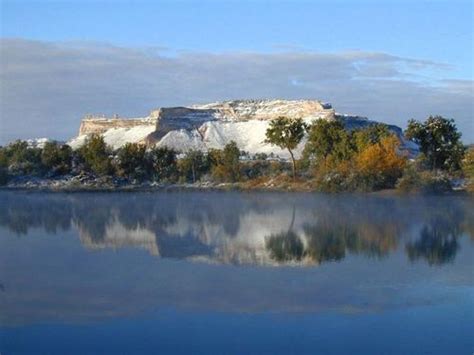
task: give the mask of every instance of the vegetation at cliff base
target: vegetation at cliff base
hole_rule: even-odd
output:
[[[430,116],[425,122],[409,121],[405,136],[419,145],[421,153],[416,157],[409,156],[398,133],[390,130],[385,124],[374,124],[362,129],[347,129],[343,121],[336,118],[329,120],[317,120],[309,126],[300,119],[278,118],[270,122],[265,141],[288,151],[291,159],[287,161],[278,157],[261,153],[252,156],[246,152],[242,152],[233,140],[222,149],[211,149],[206,152],[192,150],[180,153],[165,147],[150,147],[135,143],[128,143],[114,152],[100,135],[91,135],[80,149],[72,150],[68,145],[55,142],[46,142],[42,148],[31,146],[26,141],[17,141],[0,148],[0,184],[4,185],[11,181],[29,181],[33,179],[76,179],[81,183],[86,179],[117,185],[152,183],[168,184],[181,183],[233,184],[242,188],[268,188],[314,190],[329,192],[356,191],[373,191],[396,188],[404,192],[417,192],[426,193],[451,191],[455,180],[463,181],[467,190],[474,191],[474,150],[472,146],[468,149],[462,145],[459,133],[453,121],[439,116]],[[300,160],[296,158],[295,149],[300,149],[305,138]]]
[[[291,119],[284,117],[279,117],[271,121],[266,133],[266,142],[276,145],[282,149],[288,150],[292,163],[292,173],[294,179],[296,176],[296,163],[293,151],[298,145],[304,137],[306,126],[302,119]]]

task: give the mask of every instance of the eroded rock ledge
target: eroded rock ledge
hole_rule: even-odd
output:
[[[145,144],[149,146],[166,146],[182,153],[192,149],[197,149],[205,151],[211,148],[221,149],[232,140],[238,144],[239,148],[252,154],[261,153],[274,154],[283,158],[287,158],[287,152],[281,150],[274,146],[265,143],[265,133],[269,123],[272,119],[282,116],[293,118],[302,118],[305,122],[310,123],[318,119],[334,119],[337,115],[342,119],[348,129],[354,129],[377,123],[364,117],[337,114],[331,105],[317,100],[234,100],[187,107],[177,107],[159,108],[151,111],[147,118],[130,118],[91,116],[86,116],[81,122],[78,136],[68,143],[74,148],[79,148],[90,134],[101,134],[109,145],[116,149],[129,142]],[[403,148],[414,152],[417,148],[412,146],[403,137],[401,129],[395,126],[387,125],[401,140]],[[300,154],[305,143],[305,139],[296,150],[296,156]]]

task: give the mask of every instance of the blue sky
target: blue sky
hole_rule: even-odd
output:
[[[237,1],[72,1],[12,1],[2,0],[1,5],[1,38],[11,40],[2,46],[3,57],[9,60],[12,39],[39,45],[51,44],[76,49],[69,56],[85,55],[96,56],[99,47],[108,48],[112,46],[123,49],[121,56],[129,57],[131,52],[139,50],[144,57],[153,56],[161,58],[186,58],[199,55],[213,56],[218,68],[232,56],[248,54],[278,56],[288,53],[310,55],[341,55],[346,58],[348,53],[360,52],[366,55],[362,61],[372,61],[371,53],[384,54],[401,60],[393,60],[392,69],[400,71],[387,80],[404,81],[411,85],[423,86],[430,90],[442,88],[449,82],[451,95],[461,90],[467,99],[472,99],[473,61],[473,1],[468,1]],[[472,131],[472,106],[465,102],[462,107],[453,111],[452,116],[462,111],[461,126],[466,131]],[[207,95],[188,95],[189,99],[194,98],[205,100],[224,99],[228,96],[240,96],[246,92],[225,89],[220,93],[211,92]],[[275,95],[293,97],[294,93],[283,90],[273,91],[263,88],[253,93],[262,97]],[[156,100],[147,102],[153,107],[178,102],[177,98],[160,98],[158,94]],[[125,109],[127,114],[144,115],[145,102],[136,106]],[[341,103],[344,109],[360,110],[360,105],[349,105],[355,100],[346,95]],[[294,84],[305,79],[305,72],[289,73],[288,81]],[[402,118],[395,112],[386,116],[389,122],[403,125]],[[387,63],[385,59],[371,65],[371,77],[382,64],[386,73]],[[2,116],[21,113],[18,109],[10,105],[2,110]],[[97,109],[107,113],[112,108],[95,104],[85,108]],[[340,100],[343,94],[334,92],[327,98]],[[255,58],[244,63],[250,67],[263,58]],[[56,132],[60,137],[72,133],[72,129]],[[311,96],[310,84],[301,96]],[[474,132],[464,132],[470,140],[474,140]],[[42,51],[41,58],[57,55]],[[416,108],[414,114],[433,111]],[[195,89],[202,91],[203,77]],[[312,75],[311,66],[307,66],[308,76]],[[45,111],[43,120],[52,113]],[[8,72],[9,68],[3,67],[2,74]],[[273,57],[263,57],[271,63]],[[321,95],[321,90],[314,90],[315,94]],[[182,104],[188,104],[188,99],[184,98]],[[194,69],[200,70],[193,61]],[[363,114],[379,113],[367,111]],[[418,61],[407,65],[410,60]],[[79,107],[73,114],[79,114]]]

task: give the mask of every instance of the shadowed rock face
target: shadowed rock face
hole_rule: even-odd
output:
[[[107,144],[116,149],[129,142],[145,144],[151,146],[167,146],[183,153],[191,149],[206,150],[212,148],[221,149],[232,140],[238,144],[239,148],[252,154],[261,153],[273,153],[283,158],[287,158],[287,153],[272,145],[265,143],[265,133],[270,120],[282,116],[293,118],[301,118],[309,124],[318,119],[334,119],[337,115],[331,105],[315,100],[236,100],[184,107],[159,108],[152,111],[148,117],[135,119],[94,117],[87,117],[82,120],[78,137],[69,142],[72,147],[76,148],[82,145],[89,134],[102,134]],[[378,123],[359,116],[340,116],[348,129],[355,129]],[[405,144],[401,129],[395,126],[388,126],[401,140]],[[295,152],[297,156],[301,153],[304,142]]]

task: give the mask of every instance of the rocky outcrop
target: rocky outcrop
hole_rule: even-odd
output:
[[[81,146],[90,134],[100,134],[105,138],[106,143],[117,149],[129,142],[141,143],[150,146],[166,146],[181,152],[185,152],[192,149],[207,150],[211,148],[221,149],[232,140],[238,144],[239,148],[252,154],[261,153],[274,154],[286,159],[288,153],[272,145],[265,143],[265,133],[270,121],[280,116],[292,118],[301,118],[309,124],[318,119],[333,119],[337,116],[342,119],[348,129],[354,129],[377,123],[364,117],[341,115],[336,114],[331,105],[315,100],[234,100],[187,107],[177,107],[159,108],[152,111],[148,117],[131,119],[115,117],[111,118],[87,116],[82,120],[78,136],[68,143],[74,148]],[[398,135],[404,144],[402,132],[400,128],[388,125],[389,129]],[[304,142],[295,151],[297,156],[301,153]]]
[[[79,136],[83,135],[98,134],[102,134],[111,129],[124,128],[128,129],[133,128],[139,126],[151,126],[156,129],[158,120],[152,117],[146,118],[131,119],[115,117],[111,118],[102,117],[98,116],[93,116],[87,115],[81,122],[79,130]]]

